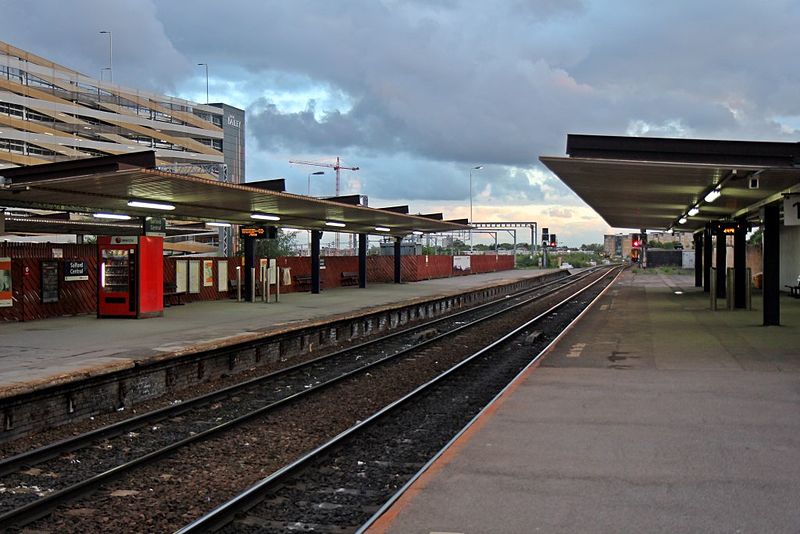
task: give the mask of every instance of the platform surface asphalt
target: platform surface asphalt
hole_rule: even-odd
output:
[[[761,297],[754,298],[754,311],[711,311],[706,294],[693,287],[693,277],[627,272],[549,352],[538,367],[530,368],[490,410],[443,455],[371,529],[369,533],[574,533],[579,532],[800,533],[800,299],[781,298],[781,326],[762,327]]]
[[[367,288],[348,287],[327,289],[316,295],[307,292],[282,294],[280,303],[241,303],[234,300],[204,301],[165,308],[163,317],[144,319],[97,318],[93,315],[57,318],[21,323],[0,323],[0,399],[48,384],[130,368],[138,361],[168,358],[185,352],[247,340],[317,321],[327,321],[410,302],[457,294],[484,287],[509,283],[524,278],[540,276],[553,270],[515,270],[397,284],[368,284]]]

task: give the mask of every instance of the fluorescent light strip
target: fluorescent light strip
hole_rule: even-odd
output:
[[[686,217],[681,217],[678,221],[679,224],[685,224],[687,221]]]
[[[423,232],[421,231],[412,231],[412,234],[415,235],[423,235]]]
[[[163,210],[174,210],[175,206],[171,204],[154,202],[149,201],[129,200],[127,204],[131,207],[136,207],[141,208]]]
[[[224,222],[205,222],[206,226],[219,227],[230,227],[231,225],[230,223]]]
[[[344,223],[331,221],[327,221],[326,220],[325,225],[335,227],[344,227],[347,225]]]
[[[279,221],[280,217],[278,216],[259,213],[253,213],[249,216],[253,219],[265,220],[274,221]]]
[[[716,188],[712,190],[704,197],[704,199],[707,203],[711,203],[715,201],[721,194],[720,188]]]
[[[700,210],[696,207],[692,207],[687,213],[690,217],[698,214]]]
[[[92,217],[102,219],[125,220],[130,220],[131,216],[123,214],[103,213],[94,213]]]
[[[376,226],[375,229],[377,231],[385,232],[389,232],[391,229],[387,227],[380,226]]]

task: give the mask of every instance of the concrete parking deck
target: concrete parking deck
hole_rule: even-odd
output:
[[[626,273],[563,338],[536,368],[531,368],[407,493],[369,532],[412,533],[650,532],[800,532],[800,301],[786,297],[781,301],[783,326],[761,327],[760,299],[754,299],[755,311],[710,311],[707,296],[693,286],[693,277]]]
[[[506,284],[520,279],[540,276],[554,270],[516,270],[439,279],[403,284],[369,284],[367,288],[334,288],[315,295],[308,293],[290,293],[281,295],[281,303],[240,303],[232,300],[199,302],[166,308],[163,317],[142,320],[105,318],[100,320],[93,316],[66,317],[23,323],[0,323],[0,396],[53,381],[112,372],[133,366],[135,362],[170,357],[190,351],[248,340],[315,322],[328,321],[385,307],[467,292],[479,288]]]

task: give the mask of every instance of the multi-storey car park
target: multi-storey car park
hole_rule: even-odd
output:
[[[124,87],[90,77],[0,40],[0,170],[16,167],[98,156],[123,154],[135,151],[154,150],[159,166],[234,183],[244,183],[245,141],[245,111],[223,103],[200,104],[182,99]]]

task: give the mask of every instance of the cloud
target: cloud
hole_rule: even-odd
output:
[[[378,198],[422,200],[442,203],[463,214],[469,193],[468,169],[480,163],[486,168],[473,175],[473,199],[484,209],[511,216],[511,207],[557,207],[581,218],[586,205],[537,162],[538,155],[563,155],[566,133],[623,134],[717,138],[795,140],[800,109],[800,72],[791,68],[800,45],[800,4],[787,0],[772,0],[768,7],[743,0],[676,1],[656,4],[614,0],[513,0],[492,3],[466,0],[355,0],[341,3],[322,0],[265,1],[229,0],[223,8],[210,0],[195,0],[190,4],[164,0],[94,0],[17,2],[0,0],[0,33],[6,41],[95,76],[106,63],[106,43],[98,30],[114,30],[114,80],[141,89],[198,96],[204,89],[196,63],[209,62],[212,99],[229,99],[248,109],[248,177],[285,176],[290,187],[302,193],[307,187],[307,170],[286,163],[292,157],[315,159],[339,155],[362,168],[356,182],[344,184]]]

